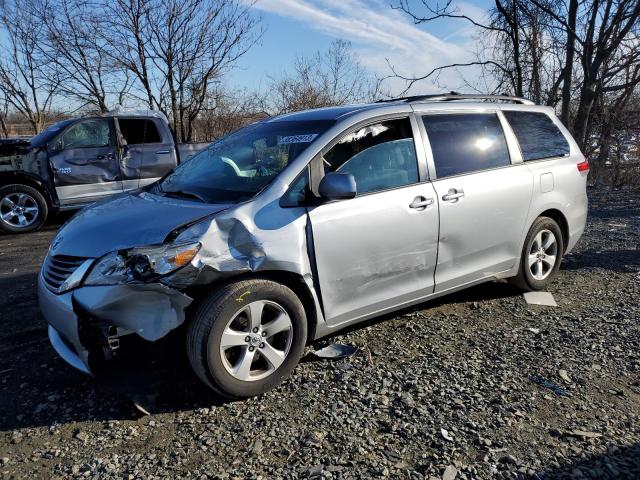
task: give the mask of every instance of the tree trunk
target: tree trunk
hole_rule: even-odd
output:
[[[561,106],[561,116],[560,118],[564,125],[569,125],[569,120],[571,97],[571,86],[573,75],[573,68],[575,49],[575,33],[578,4],[578,0],[570,0],[568,16],[568,23],[566,45],[566,58],[563,73],[562,101]]]
[[[596,89],[597,85],[595,80],[585,80],[581,92],[578,110],[574,124],[574,137],[580,148],[584,151],[588,145],[587,133],[589,129],[589,122],[591,111],[596,99]]]

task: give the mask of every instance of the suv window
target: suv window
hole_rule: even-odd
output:
[[[157,127],[153,121],[148,119],[118,119],[120,130],[127,144],[131,145],[149,143],[159,143],[162,141]]]
[[[108,119],[86,119],[78,122],[71,126],[62,136],[62,145],[64,149],[79,148],[91,148],[111,146],[115,144]]]
[[[427,115],[422,117],[431,147],[434,159],[437,176],[439,178],[510,165],[510,158],[506,141],[499,119],[496,114],[477,114],[447,114]]]
[[[358,193],[368,193],[418,183],[418,169],[415,148],[410,120],[406,119],[391,120],[363,127],[346,135],[324,155],[325,172],[338,171],[352,174],[355,179]]]
[[[547,114],[539,112],[513,111],[503,111],[519,143],[524,161],[529,161],[553,157],[564,156],[570,153],[569,145],[566,139],[562,133]]]

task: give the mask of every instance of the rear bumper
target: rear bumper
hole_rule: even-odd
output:
[[[38,297],[40,309],[48,324],[48,334],[51,345],[62,358],[73,367],[87,374],[92,374],[89,365],[89,352],[80,342],[78,330],[78,319],[73,309],[72,302],[72,293],[57,295],[48,290],[44,283],[42,275],[39,275],[38,284]]]
[[[568,216],[569,238],[565,250],[565,254],[569,253],[575,246],[583,234],[586,226],[588,211],[588,200],[585,191],[584,195],[579,197],[570,211]]]

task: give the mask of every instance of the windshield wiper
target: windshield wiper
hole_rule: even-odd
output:
[[[198,200],[204,203],[207,203],[206,199],[199,195],[195,193],[178,190],[175,191],[171,190],[166,190],[160,189],[161,193],[165,195],[170,197],[181,198],[190,198]]]

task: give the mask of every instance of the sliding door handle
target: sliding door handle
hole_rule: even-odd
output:
[[[443,201],[454,202],[458,201],[460,198],[464,197],[464,191],[461,189],[450,189],[447,194],[443,195],[442,199]]]
[[[417,196],[419,197],[415,197],[411,204],[409,206],[410,208],[418,210],[423,210],[427,207],[433,204],[434,202],[432,198],[428,198],[428,199],[422,196]]]

